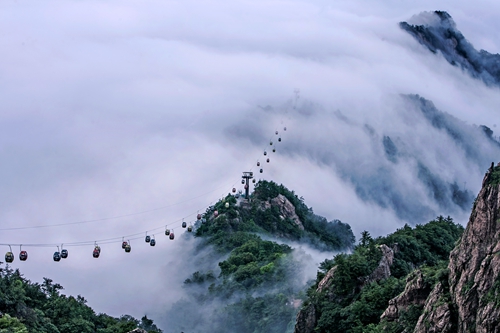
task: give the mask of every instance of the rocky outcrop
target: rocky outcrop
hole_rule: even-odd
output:
[[[310,333],[314,332],[314,329],[317,323],[316,310],[313,304],[309,304],[309,305],[303,308],[297,315],[296,319],[296,323],[294,333]]]
[[[421,270],[416,270],[407,277],[405,289],[401,294],[389,301],[389,305],[380,318],[389,321],[393,321],[399,319],[402,311],[406,311],[411,305],[422,306],[424,305],[431,291],[430,287],[424,280]]]
[[[484,178],[482,187],[475,202],[467,227],[460,241],[450,255],[449,272],[449,288],[445,289],[441,284],[435,287],[426,304],[426,310],[420,319],[415,331],[416,333],[431,332],[444,332],[454,327],[453,332],[463,333],[467,332],[490,333],[500,333],[500,192],[500,167],[489,168]],[[445,294],[449,294],[449,301],[446,301]]]
[[[361,287],[369,283],[382,280],[391,276],[390,267],[393,263],[394,257],[394,250],[383,244],[378,247],[382,253],[382,257],[376,269],[367,277],[362,280]],[[301,309],[297,315],[296,323],[294,333],[313,333],[318,319],[314,305],[312,303]],[[316,293],[327,292],[327,299],[333,302],[336,298],[334,292],[328,290],[332,285],[336,270],[337,270],[337,266],[333,266],[320,281],[316,290]]]
[[[143,329],[139,328],[137,328],[133,330],[128,332],[129,333],[147,333],[147,331]]]
[[[391,276],[390,266],[392,266],[394,258],[394,251],[386,245],[382,243],[379,247],[382,253],[382,257],[377,267],[368,277],[365,282],[365,284],[386,279]]]
[[[304,227],[297,214],[296,214],[294,205],[284,196],[280,194],[269,201],[262,201],[259,208],[262,210],[266,210],[274,206],[279,208],[280,214],[280,218],[283,219],[288,218],[292,221],[302,230],[304,230]]]
[[[271,203],[277,206],[280,210],[281,215],[279,217],[283,219],[288,218],[294,222],[301,230],[304,230],[304,227],[297,214],[296,214],[294,205],[284,196],[281,194],[271,200]]]
[[[321,292],[326,289],[331,285],[333,281],[332,279],[337,268],[337,266],[333,266],[335,267],[332,267],[318,284],[318,288],[317,286],[316,292]]]
[[[414,332],[443,333],[450,333],[455,332],[452,321],[451,310],[451,306],[445,298],[445,291],[441,283],[438,283],[431,292],[425,304],[423,313],[420,317],[415,328]]]

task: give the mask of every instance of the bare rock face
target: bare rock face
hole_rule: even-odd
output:
[[[394,251],[386,245],[382,244],[379,248],[382,252],[382,257],[377,268],[373,271],[367,279],[366,278],[365,284],[386,279],[391,276],[390,266],[393,264],[394,256]]]
[[[280,194],[278,196],[272,199],[271,200],[271,204],[278,207],[280,211],[280,217],[282,217],[282,219],[288,218],[292,220],[301,230],[304,230],[304,227],[302,223],[297,215],[295,211],[295,208],[291,202],[284,196]]]
[[[333,281],[332,279],[335,272],[337,268],[337,266],[334,266],[329,270],[325,276],[318,284],[318,286],[316,292],[321,292],[329,287]]]
[[[468,332],[472,330],[479,332],[500,332],[500,308],[494,305],[500,298],[500,199],[499,192],[500,184],[490,184],[490,180],[495,174],[500,172],[500,167],[495,167],[485,175],[482,188],[478,195],[466,229],[459,244],[450,254],[450,292],[458,311],[458,332]]]
[[[313,304],[309,304],[306,308],[301,309],[297,315],[295,328],[294,333],[313,333],[317,322],[316,314],[316,310]]]
[[[133,330],[127,333],[147,333],[147,331],[143,329],[139,328],[137,328]]]
[[[449,327],[454,326],[454,332],[463,333],[467,332],[490,333],[500,333],[500,192],[500,167],[496,166],[489,169],[485,176],[482,187],[475,202],[467,227],[460,241],[450,255],[449,272],[449,290],[444,290],[442,286],[437,286],[431,294],[426,304],[427,314],[424,312],[418,322],[425,321],[426,325],[417,325],[415,332],[445,332]],[[444,301],[442,296],[448,292],[450,301]]]
[[[313,303],[309,305],[301,309],[298,313],[296,319],[296,323],[294,333],[313,333],[317,322],[316,310]],[[318,284],[316,292],[322,292],[328,289],[331,285],[333,281],[333,277],[337,268],[337,266],[332,267]]]
[[[389,321],[393,321],[398,319],[402,311],[406,311],[410,305],[424,305],[431,291],[429,286],[424,282],[423,274],[420,270],[416,270],[407,277],[405,289],[401,294],[389,301],[389,305],[380,318]]]
[[[414,332],[439,333],[453,333],[454,332],[451,316],[451,307],[445,298],[445,291],[441,283],[438,283],[431,292],[425,304],[423,313],[420,317],[415,328]]]

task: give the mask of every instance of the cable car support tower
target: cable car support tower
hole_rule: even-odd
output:
[[[244,185],[245,191],[245,197],[248,201],[249,197],[249,187],[250,179],[254,178],[253,177],[253,172],[243,172],[242,181],[242,183],[245,183],[245,187]]]

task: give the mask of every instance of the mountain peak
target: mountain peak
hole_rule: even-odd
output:
[[[431,52],[436,53],[440,52],[443,56],[451,65],[459,67],[473,77],[481,80],[486,84],[500,86],[500,54],[492,54],[484,50],[477,51],[470,42],[466,40],[462,33],[458,30],[450,14],[445,11],[435,11],[433,12],[424,12],[411,18],[408,22],[400,22],[400,27],[409,33],[421,44],[427,47]]]

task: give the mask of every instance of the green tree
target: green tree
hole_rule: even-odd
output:
[[[21,323],[18,319],[7,314],[6,314],[1,317],[0,318],[0,333],[28,333],[28,331],[25,325]]]

